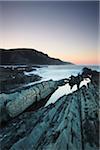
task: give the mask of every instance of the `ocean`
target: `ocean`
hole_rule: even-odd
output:
[[[92,66],[86,65],[47,65],[47,66],[45,65],[44,67],[38,68],[35,70],[37,71],[25,72],[26,75],[36,74],[42,77],[41,81],[42,79],[42,81],[49,80],[51,79],[57,81],[55,80],[65,79],[63,78],[68,78],[72,75],[76,76],[78,73],[81,73],[83,68],[86,67],[87,67],[94,70],[100,71],[100,67],[95,65],[90,65]]]

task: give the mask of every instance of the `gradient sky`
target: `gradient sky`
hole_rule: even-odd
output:
[[[15,2],[7,2],[1,1],[0,4],[0,48],[7,48],[5,49],[14,48],[33,48],[48,54],[49,56],[59,58],[65,61],[70,61],[76,64],[98,64],[98,34],[99,14],[99,6],[98,2],[94,1],[82,1],[48,2],[37,2],[33,1],[27,2],[29,1],[23,2],[19,1]]]

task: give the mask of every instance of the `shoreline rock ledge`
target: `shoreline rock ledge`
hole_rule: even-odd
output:
[[[99,148],[99,111],[98,113],[99,107],[99,88],[98,84],[90,82],[87,87],[83,86],[78,90],[69,95],[65,95],[53,104],[48,105],[47,107],[43,107],[38,110],[39,111],[33,112],[26,112],[22,114],[16,118],[5,127],[6,128],[1,129],[1,134],[0,138],[1,142],[1,149],[6,150],[10,149],[11,150],[65,150],[98,150]]]
[[[50,81],[45,81],[37,84],[30,87],[24,88],[19,91],[13,92],[15,93],[5,94],[0,94],[0,123],[8,121],[8,119],[13,118],[17,116],[27,109],[28,108],[34,104],[37,105],[39,105],[40,102],[43,103],[47,101],[46,98],[50,95],[56,90],[58,86],[56,82],[52,80],[48,80]]]

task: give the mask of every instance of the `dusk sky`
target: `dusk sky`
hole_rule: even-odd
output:
[[[0,48],[7,48],[5,49],[14,48],[33,48],[48,54],[49,56],[59,58],[65,61],[69,61],[78,64],[98,64],[98,36],[99,14],[99,6],[98,2],[94,1],[79,1],[51,2],[37,2],[33,1],[27,2],[29,1],[17,2],[2,2],[1,0],[0,5]]]

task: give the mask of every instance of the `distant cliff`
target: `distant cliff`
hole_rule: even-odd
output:
[[[61,61],[60,59],[57,59],[49,57],[48,55],[38,51],[34,49],[19,48],[17,49],[11,49],[7,50],[3,49],[0,49],[0,64],[3,65],[9,65],[14,64],[12,65],[19,64],[23,64],[21,65],[30,64],[45,65],[60,65],[67,64],[71,64],[73,63]]]

